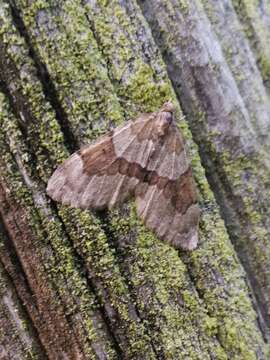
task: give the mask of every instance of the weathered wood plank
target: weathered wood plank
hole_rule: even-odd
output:
[[[231,54],[231,59],[227,62],[222,51],[226,45],[224,36],[221,45],[212,30],[211,24],[202,7],[197,1],[193,1],[173,6],[174,2],[141,2],[143,11],[149,22],[157,42],[163,54],[171,79],[188,119],[194,138],[199,146],[202,160],[207,172],[207,176],[218,201],[228,230],[251,281],[264,320],[269,326],[270,292],[269,264],[270,258],[269,235],[269,154],[268,150],[269,144],[269,102],[258,70],[253,61],[254,75],[252,80],[245,80],[250,66],[239,53],[246,51],[248,45],[246,41],[239,42],[241,34],[237,34],[238,39],[238,51],[236,55]],[[221,16],[220,23],[225,17],[220,9],[213,14],[215,8],[208,3],[212,10],[213,27],[220,33],[217,16]],[[237,79],[233,61],[238,61],[237,72],[242,80]],[[250,88],[252,81],[258,90],[256,94]],[[251,101],[255,96],[259,95],[257,100]],[[237,22],[236,14],[233,21]],[[250,77],[253,75],[250,69]]]
[[[186,139],[200,195],[200,205],[203,212],[200,229],[200,248],[192,253],[179,252],[155,238],[137,219],[132,203],[108,214],[92,214],[55,204],[44,195],[46,183],[54,167],[82,144],[90,141],[105,131],[142,111],[153,111],[169,98],[177,102],[166,68],[141,9],[135,1],[88,1],[30,2],[20,0],[10,1],[11,7],[2,1],[4,12],[0,14],[1,71],[1,112],[0,147],[3,154],[1,175],[6,206],[0,207],[16,249],[17,256],[24,266],[24,276],[30,283],[37,300],[37,314],[27,302],[25,307],[40,335],[49,358],[130,359],[267,359],[266,348],[242,269],[228,236],[213,195],[208,186],[195,144],[178,105],[176,115]],[[24,211],[27,215],[18,222],[20,232],[25,232],[23,246],[19,246],[19,236],[12,232],[12,224]],[[250,121],[243,125],[240,132],[248,136],[254,124]],[[41,288],[48,296],[47,306],[40,304]],[[40,326],[40,317],[46,313],[50,321]],[[34,279],[29,266],[39,271]],[[54,325],[53,317],[60,320]],[[8,213],[12,217],[8,224]]]

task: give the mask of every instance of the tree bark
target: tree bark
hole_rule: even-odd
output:
[[[131,0],[93,1],[89,0],[51,1],[0,0],[0,290],[1,358],[6,359],[231,359],[269,359],[270,291],[269,266],[269,150],[270,106],[266,77],[252,41],[245,31],[243,12],[234,1],[151,1]],[[178,251],[157,239],[138,219],[132,201],[113,211],[95,214],[54,203],[45,193],[46,184],[53,170],[72,152],[117,125],[145,111],[155,111],[170,97],[177,107],[176,118],[184,135],[199,193],[201,212],[199,248],[192,252]],[[253,25],[253,38],[262,36],[258,25]],[[260,23],[268,24],[267,10]]]

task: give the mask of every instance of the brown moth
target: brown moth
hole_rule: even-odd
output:
[[[107,135],[101,137],[94,143],[76,152],[61,165],[56,170],[48,181],[47,194],[54,200],[77,208],[99,210],[116,206],[129,198],[134,197],[138,213],[148,228],[155,232],[157,236],[176,247],[190,250],[196,248],[198,241],[198,225],[200,211],[197,202],[196,193],[191,170],[185,151],[182,137],[173,119],[174,108],[172,102],[166,102],[159,111],[142,115],[134,121],[130,121],[112,131]]]

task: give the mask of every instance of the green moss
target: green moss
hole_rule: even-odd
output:
[[[218,322],[217,318],[212,317],[208,316],[205,319],[204,327],[206,332],[207,332],[209,336],[212,336],[217,334],[218,328]]]
[[[248,246],[252,247],[252,253],[250,257],[250,261],[254,261],[254,267],[253,272],[256,273],[255,269],[257,268],[259,264],[267,266],[268,249],[267,242],[267,232],[265,228],[263,215],[258,208],[257,203],[257,189],[261,186],[257,184],[260,182],[263,189],[268,180],[264,180],[266,173],[264,164],[264,155],[259,156],[258,153],[254,158],[253,154],[249,157],[240,155],[232,160],[228,152],[224,152],[220,157],[224,173],[228,177],[234,196],[239,195],[241,199],[242,215],[240,219],[240,226],[244,227],[247,233],[248,228],[252,239],[256,238],[256,242],[252,241]],[[237,240],[239,241],[238,246],[247,247],[247,237],[241,237]],[[248,176],[248,184],[243,188],[243,183]],[[259,169],[263,169],[262,177]],[[248,222],[249,228],[245,227]],[[259,263],[255,258],[260,259]],[[257,166],[259,162],[261,165]]]
[[[127,287],[123,281],[113,253],[108,245],[106,236],[102,234],[98,226],[98,221],[95,225],[91,219],[89,212],[77,210],[73,212],[69,209],[65,207],[61,207],[60,214],[66,225],[69,233],[74,242],[74,244],[78,250],[85,259],[87,266],[109,292],[110,302],[119,315],[121,323],[125,326],[127,339],[129,342],[129,347],[127,350],[131,356],[141,353],[148,345],[148,336],[144,334],[144,327],[139,324],[134,320],[131,319],[129,306],[130,300]],[[77,226],[78,223],[83,228],[83,232],[79,232],[75,230]],[[148,355],[151,359],[151,350]]]
[[[172,97],[172,93],[171,88],[168,82],[165,82],[157,84],[153,81],[153,75],[154,77],[153,69],[148,65],[140,61],[134,65],[134,71],[129,80],[128,84],[119,88],[119,94],[124,97],[129,98],[136,104],[146,104],[147,108],[145,110],[149,112],[154,111],[161,106],[165,99],[169,99]]]
[[[0,343],[6,345],[1,348],[1,355],[4,356],[4,350],[6,349],[9,356],[16,349],[16,355],[20,357],[21,359],[26,360],[40,359],[40,350],[39,345],[35,337],[33,337],[33,329],[31,324],[27,318],[24,309],[22,309],[19,299],[8,275],[12,267],[8,266],[8,269],[4,269],[0,264],[0,294],[2,301],[0,305],[0,311],[1,323],[5,331],[0,332]],[[10,256],[9,252],[4,250],[0,257],[5,256],[5,263],[9,263],[9,259],[6,258]],[[5,235],[3,237],[0,229],[0,240],[1,244]],[[15,314],[16,319],[15,321],[13,311]]]
[[[255,316],[249,300],[245,305],[237,293],[242,286],[248,299],[248,293],[243,280],[243,274],[230,245],[223,222],[221,221],[202,169],[196,147],[193,143],[186,123],[182,120],[181,125],[192,158],[195,177],[199,185],[203,210],[200,232],[200,248],[190,254],[181,254],[182,262],[177,251],[159,241],[139,223],[134,211],[126,220],[112,217],[112,226],[118,238],[129,234],[130,230],[139,234],[133,237],[135,243],[127,247],[126,263],[130,264],[129,275],[125,279],[121,261],[111,247],[97,220],[88,213],[60,207],[56,219],[60,216],[66,228],[62,233],[69,235],[76,249],[84,260],[90,274],[101,283],[100,296],[104,301],[103,288],[108,294],[108,302],[112,304],[119,317],[120,329],[128,339],[128,353],[130,357],[149,351],[149,358],[155,358],[149,345],[150,341],[163,349],[168,358],[198,358],[198,353],[208,359],[208,353],[219,354],[221,359],[226,357],[226,351],[233,360],[247,353],[250,348],[260,347],[261,339],[256,327],[249,328],[245,323],[253,323]],[[122,122],[123,115],[134,116],[141,109],[149,111],[154,110],[169,98],[175,99],[164,65],[158,53],[146,60],[136,35],[140,26],[146,26],[139,12],[133,17],[128,17],[117,2],[98,1],[88,11],[89,23],[84,15],[84,10],[78,0],[57,4],[53,9],[35,9],[22,1],[18,1],[33,44],[34,49],[48,68],[72,130],[81,142],[94,136],[108,127],[110,119],[115,123]],[[52,233],[45,243],[52,244],[56,258],[61,260],[61,264],[54,263],[50,272],[54,280],[61,276],[70,278],[76,283],[77,279],[74,275],[76,268],[72,261],[73,253],[69,252],[70,242],[65,238],[67,248],[60,243],[61,226],[48,224],[43,214],[37,214],[44,227]],[[233,322],[234,330],[228,335],[216,340],[216,329],[222,328],[222,320],[225,315]],[[129,313],[129,305],[135,301],[143,320],[139,325]],[[39,20],[41,16],[51,22],[53,30],[48,29]],[[133,300],[127,284],[131,284],[137,293]],[[154,42],[146,37],[144,45],[155,48]],[[89,337],[93,336],[90,320],[83,311],[84,318],[90,326]],[[81,295],[81,283],[70,287]],[[236,344],[237,337],[245,346],[245,351]],[[243,304],[243,317],[236,313]],[[44,127],[42,140],[47,147]],[[140,293],[149,294],[146,302]],[[88,301],[84,289],[83,304]],[[178,120],[181,112],[178,106],[176,116]],[[202,122],[205,114],[201,113],[198,117]],[[38,235],[44,243],[44,233]],[[52,138],[57,138],[57,128]],[[212,319],[217,319],[217,328]],[[50,263],[46,260],[46,266],[50,267]],[[147,333],[151,323],[151,333]],[[60,292],[65,290],[62,284]],[[120,106],[118,96],[122,101]]]
[[[24,20],[27,19],[29,28],[34,29],[35,27],[39,36],[33,36],[32,42],[36,52],[39,56],[46,64],[51,77],[55,82],[58,94],[68,118],[70,126],[76,136],[82,138],[82,141],[91,139],[94,135],[89,125],[95,121],[99,121],[100,115],[108,121],[118,123],[122,116],[120,108],[116,97],[108,80],[107,70],[104,61],[98,51],[95,39],[91,31],[84,11],[78,1],[66,1],[61,10],[61,16],[57,16],[58,7],[56,7],[54,13],[50,13],[50,9],[45,9],[41,12],[37,9],[22,5]],[[38,28],[35,21],[40,15],[42,20],[50,16],[50,23],[53,24],[53,33],[48,35],[48,28],[44,27],[44,22]]]
[[[81,273],[81,269],[76,260],[76,256],[72,247],[63,231],[62,227],[56,216],[50,209],[44,198],[42,198],[39,188],[40,184],[32,179],[30,189],[26,187],[19,171],[11,156],[10,151],[22,160],[23,171],[31,177],[33,170],[31,164],[31,159],[24,144],[23,138],[16,124],[16,121],[9,111],[8,106],[2,93],[0,96],[1,151],[5,156],[1,159],[6,162],[6,167],[2,169],[1,173],[9,183],[12,193],[16,200],[26,210],[28,224],[37,238],[37,244],[33,244],[35,254],[43,260],[40,264],[40,269],[35,269],[37,277],[42,271],[43,266],[46,271],[48,289],[52,289],[56,286],[58,295],[56,299],[59,304],[63,301],[67,306],[71,322],[75,313],[79,311],[82,318],[82,323],[79,327],[81,332],[81,336],[85,337],[85,352],[92,358],[90,347],[90,343],[97,340],[102,335],[102,331],[98,330],[98,335],[91,318],[95,304],[95,300],[88,287],[86,279]],[[108,352],[114,358],[113,351],[107,342]],[[8,141],[10,148],[8,149],[4,146]],[[40,200],[37,202],[33,201],[33,197]],[[80,298],[80,303],[75,299]],[[37,176],[37,168],[34,175]]]
[[[54,162],[57,159],[63,160],[66,154],[63,150],[63,135],[61,134],[59,126],[55,118],[54,112],[50,106],[45,100],[42,87],[37,78],[36,71],[33,63],[28,56],[28,50],[22,38],[17,33],[15,28],[12,22],[10,10],[6,5],[2,14],[1,12],[0,20],[2,27],[2,34],[0,36],[6,45],[6,54],[10,57],[9,61],[13,61],[16,68],[18,77],[13,79],[14,85],[19,93],[20,91],[23,99],[27,101],[28,109],[33,116],[36,122],[31,121],[28,118],[27,130],[29,135],[38,136],[42,142],[42,146],[37,150],[35,154],[41,164],[48,162],[47,155],[48,150]],[[13,125],[6,123],[7,128]]]
[[[228,348],[228,349],[237,348],[238,348],[239,353],[240,354],[234,358],[237,359],[242,359],[253,360],[257,359],[257,356],[255,352],[251,350],[247,349],[246,344],[240,339],[239,339],[236,328],[236,324],[235,324],[230,320],[232,319],[225,319],[223,326],[223,328],[219,328],[219,333],[220,339],[221,337]]]
[[[260,6],[258,0],[247,0],[241,1],[237,0],[233,0],[233,4],[238,15],[242,21],[246,36],[249,38],[250,42],[260,70],[263,78],[265,81],[269,81],[269,72],[270,54],[268,46],[269,30],[267,26],[262,18],[260,14]]]
[[[270,58],[265,55],[266,54],[261,54],[258,58],[259,65],[262,75],[263,79],[269,81],[270,75]]]
[[[207,349],[210,345],[208,337],[213,335],[205,331],[205,325],[207,319],[204,308],[198,299],[195,292],[189,287],[189,283],[187,277],[187,270],[184,264],[179,260],[178,253],[168,245],[156,240],[152,233],[146,230],[138,219],[136,214],[135,207],[132,205],[130,217],[124,216],[115,212],[111,224],[111,230],[116,231],[120,239],[129,232],[128,228],[131,221],[132,227],[137,229],[136,245],[124,246],[123,260],[125,263],[125,258],[129,259],[130,267],[124,270],[126,275],[132,273],[132,277],[128,277],[131,281],[132,291],[138,294],[136,298],[138,311],[143,313],[148,324],[152,330],[152,334],[155,344],[166,353],[167,358],[176,358],[174,357],[197,359],[197,355],[188,339],[195,336],[199,328],[199,334],[205,334],[201,340],[200,354],[207,354]],[[148,295],[142,296],[139,295],[142,292]],[[183,328],[186,330],[187,336],[183,333]],[[121,226],[118,225],[121,220]],[[185,354],[182,352],[185,348]]]

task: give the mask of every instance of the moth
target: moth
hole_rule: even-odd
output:
[[[160,238],[178,248],[191,250],[197,247],[198,239],[198,226],[200,212],[190,165],[186,155],[182,136],[176,125],[173,115],[174,107],[172,103],[168,101],[158,111],[148,114],[143,114],[134,121],[129,121],[122,126],[116,128],[108,134],[97,139],[94,143],[83,148],[75,153],[56,169],[48,182],[47,193],[53,200],[75,207],[83,209],[102,210],[106,208],[110,209],[122,203],[129,198],[134,197],[138,215],[142,218],[146,226],[150,229]]]

